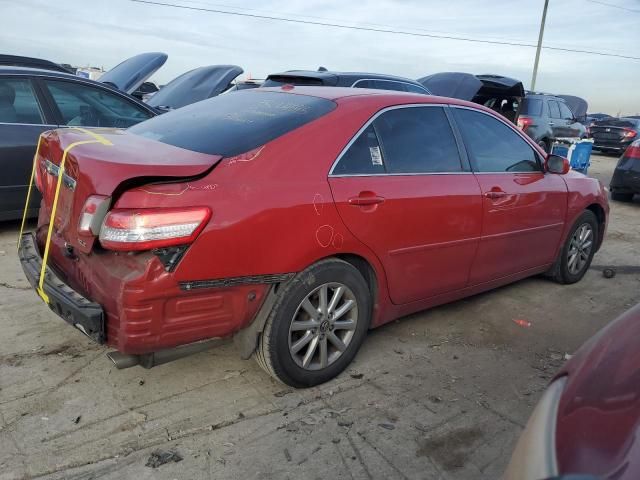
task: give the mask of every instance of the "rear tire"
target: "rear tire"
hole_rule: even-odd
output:
[[[283,287],[261,334],[255,354],[256,361],[269,374],[287,385],[298,388],[309,387],[326,382],[341,373],[353,360],[369,328],[371,312],[371,296],[367,283],[359,271],[349,263],[338,259],[327,259],[313,265],[298,274]]]
[[[630,193],[617,193],[611,192],[611,199],[615,201],[626,202],[630,202],[633,200],[634,194]]]
[[[572,284],[581,280],[590,266],[595,253],[599,227],[596,215],[591,210],[585,210],[574,224],[568,236],[557,260],[552,269],[552,278],[559,283],[564,284]]]

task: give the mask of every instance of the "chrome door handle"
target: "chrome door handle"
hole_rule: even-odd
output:
[[[507,193],[503,191],[489,191],[484,194],[485,197],[491,199],[497,199],[505,197]]]
[[[348,204],[356,206],[367,206],[379,204],[383,203],[385,200],[384,198],[376,195],[361,195],[356,197],[352,197],[348,199]]]

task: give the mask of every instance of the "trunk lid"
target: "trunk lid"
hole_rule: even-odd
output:
[[[216,65],[196,68],[181,75],[170,82],[150,98],[147,102],[151,106],[168,110],[178,108],[219,95],[227,89],[232,81],[244,72],[241,67],[233,65]]]
[[[55,231],[70,245],[85,253],[91,250],[96,237],[79,235],[78,222],[86,201],[92,194],[112,198],[111,205],[122,191],[138,184],[156,181],[170,181],[198,176],[212,168],[223,157],[194,152],[155,141],[117,129],[95,129],[90,132],[70,128],[51,131],[44,134],[38,154],[38,186],[42,192],[44,214],[50,219],[54,200],[60,165],[65,149],[69,149],[65,161],[62,184],[59,193],[54,222]]]
[[[167,54],[160,52],[147,52],[132,57],[122,62],[104,74],[99,79],[100,82],[109,84],[126,93],[130,94],[137,90],[147,79],[161,67],[162,67],[168,58]]]

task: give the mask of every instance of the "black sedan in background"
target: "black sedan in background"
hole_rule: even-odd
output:
[[[622,153],[636,140],[640,138],[640,119],[628,118],[607,118],[596,122],[589,128],[594,141],[593,148],[603,152],[618,153]]]
[[[110,86],[70,74],[49,70],[20,67],[0,66],[0,172],[0,221],[22,218],[34,154],[39,135],[46,130],[62,127],[127,127],[157,115],[153,108]],[[35,216],[40,202],[40,196],[35,192],[30,202],[28,215]]]
[[[619,160],[614,171],[610,186],[611,196],[613,200],[622,201],[631,201],[635,194],[640,194],[640,139],[633,142],[626,150]]]

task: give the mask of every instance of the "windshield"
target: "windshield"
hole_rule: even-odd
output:
[[[336,107],[335,103],[326,99],[303,95],[261,91],[255,89],[237,92],[208,99],[159,116],[128,129],[132,133],[178,147],[202,153],[231,156],[243,153],[265,144],[286,133],[328,113]]]

